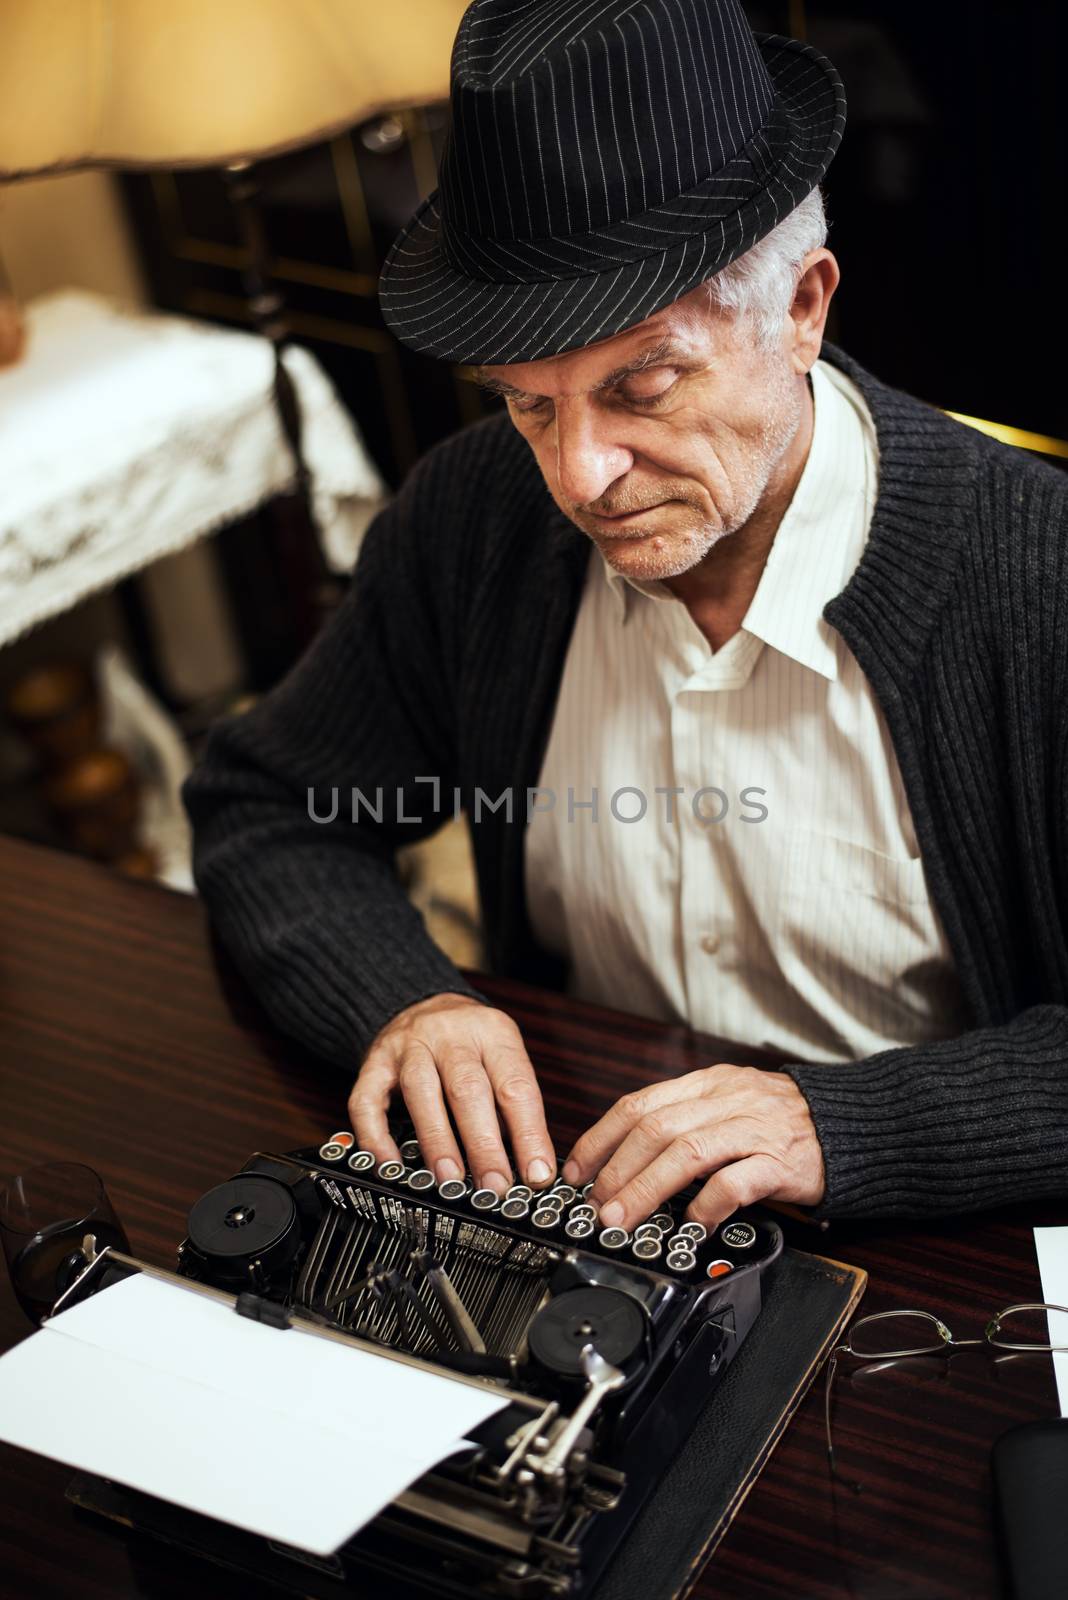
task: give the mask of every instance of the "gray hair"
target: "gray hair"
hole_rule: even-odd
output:
[[[807,254],[823,245],[829,228],[821,192],[816,188],[780,223],[740,257],[705,281],[710,307],[729,316],[749,319],[761,345],[770,346],[777,339],[795,292],[802,261]]]

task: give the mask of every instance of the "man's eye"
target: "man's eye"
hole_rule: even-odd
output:
[[[639,374],[627,380],[620,390],[623,399],[628,403],[643,406],[653,406],[667,397],[676,385],[678,375],[671,369],[664,368]]]
[[[540,414],[550,403],[546,397],[540,397],[522,401],[514,397],[509,397],[513,409],[518,415]]]

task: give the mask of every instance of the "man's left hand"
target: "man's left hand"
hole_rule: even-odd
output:
[[[698,1177],[709,1177],[687,1211],[687,1218],[712,1228],[736,1210],[764,1199],[811,1206],[820,1203],[826,1186],[822,1153],[806,1100],[791,1078],[776,1072],[719,1064],[626,1095],[579,1140],[562,1170],[566,1181],[577,1185],[597,1177],[589,1198],[598,1208],[602,1224],[632,1229]]]

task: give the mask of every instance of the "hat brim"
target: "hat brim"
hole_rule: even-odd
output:
[[[605,249],[613,264],[597,273],[502,282],[483,279],[458,270],[445,251],[437,190],[427,198],[391,248],[382,272],[378,293],[386,325],[408,348],[455,363],[508,365],[548,358],[607,339],[653,315],[743,254],[787,216],[822,179],[839,144],[845,120],[845,91],[831,62],[811,46],[780,36],[755,36],[774,86],[783,138],[770,171],[748,171],[748,181],[736,184],[743,198],[720,216],[708,217],[709,206],[695,212],[696,231],[665,250],[622,253],[617,240]]]

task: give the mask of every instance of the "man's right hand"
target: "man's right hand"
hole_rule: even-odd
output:
[[[505,1014],[463,994],[443,993],[418,1002],[396,1015],[376,1037],[363,1063],[348,1102],[349,1115],[360,1146],[373,1152],[379,1162],[400,1158],[389,1132],[387,1113],[392,1093],[399,1087],[415,1127],[424,1162],[439,1182],[463,1176],[465,1164],[450,1122],[450,1110],[468,1159],[466,1164],[479,1186],[503,1193],[513,1180],[497,1114],[502,1112],[522,1179],[532,1187],[545,1186],[555,1175],[555,1160],[536,1077],[515,1022]]]

